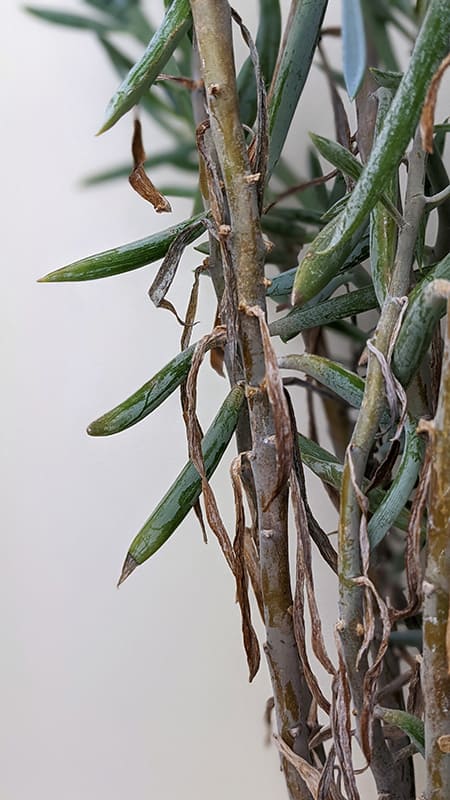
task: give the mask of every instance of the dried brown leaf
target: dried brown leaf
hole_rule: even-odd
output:
[[[245,516],[243,502],[243,488],[241,478],[241,458],[240,454],[233,460],[230,470],[234,496],[236,525],[233,546],[235,557],[234,567],[236,583],[237,600],[241,610],[243,640],[249,668],[249,677],[250,683],[257,673],[260,665],[260,650],[258,640],[251,619],[251,612],[248,594],[248,578],[245,557],[245,539],[246,533]]]
[[[172,210],[169,202],[156,188],[148,176],[145,171],[144,164],[146,156],[142,140],[142,129],[140,121],[136,116],[134,123],[134,130],[132,142],[132,152],[134,163],[134,168],[129,177],[130,186],[144,199],[152,204],[156,212],[171,212]]]
[[[281,737],[274,735],[274,738],[281,754],[299,773],[315,800],[316,799],[320,780],[320,771],[315,767],[310,764],[303,758],[297,754],[285,743]]]
[[[170,246],[164,258],[160,268],[148,292],[153,303],[158,307],[170,308],[175,314],[180,322],[184,325],[184,321],[180,319],[173,306],[168,301],[164,301],[165,296],[170,288],[173,281],[185,248],[191,240],[193,229],[205,223],[202,221],[197,221],[182,231],[174,240]]]
[[[433,153],[433,135],[435,111],[438,92],[442,78],[446,70],[450,65],[450,54],[448,54],[441,63],[433,77],[429,87],[423,108],[420,122],[420,126],[422,139],[422,146],[425,152]]]

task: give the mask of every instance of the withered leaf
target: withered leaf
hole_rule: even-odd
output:
[[[142,129],[140,121],[136,116],[134,123],[134,130],[132,142],[132,152],[134,163],[134,168],[129,177],[129,182],[132,187],[142,198],[151,203],[157,213],[172,211],[171,206],[167,199],[159,192],[145,172],[144,164],[146,156],[142,140]]]
[[[450,65],[450,53],[443,60],[433,77],[430,85],[427,94],[423,108],[420,123],[420,127],[422,139],[422,145],[425,152],[433,153],[433,135],[435,111],[438,93],[441,81],[445,71]]]

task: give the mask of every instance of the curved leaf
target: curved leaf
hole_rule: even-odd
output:
[[[293,354],[278,357],[278,365],[280,369],[292,369],[301,371],[317,380],[354,408],[360,408],[364,391],[364,380],[356,374],[346,369],[339,364],[327,358],[312,354],[306,353],[301,355]]]
[[[204,229],[204,214],[199,214],[183,222],[145,238],[85,258],[49,273],[38,281],[41,282],[60,282],[93,280],[123,273],[137,269],[159,260],[164,257],[173,241],[185,230],[192,227],[189,243],[199,237]]]
[[[376,716],[381,719],[387,724],[396,726],[406,733],[421,755],[425,757],[425,737],[424,722],[417,717],[402,710],[386,708],[377,706],[375,710]]]
[[[113,31],[123,30],[123,26],[111,23],[111,24],[77,14],[46,8],[30,6],[25,6],[25,10],[32,15],[48,22],[80,30],[89,30],[101,35]]]

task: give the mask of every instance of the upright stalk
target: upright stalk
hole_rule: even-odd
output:
[[[342,483],[339,531],[340,630],[345,662],[359,729],[364,701],[364,674],[367,668],[367,661],[363,658],[357,668],[358,656],[364,631],[363,590],[353,582],[363,571],[360,541],[361,510],[358,498],[358,487],[362,486],[368,459],[380,423],[381,415],[386,403],[386,391],[380,356],[387,358],[401,311],[400,299],[408,292],[416,239],[425,201],[423,194],[425,171],[425,157],[417,134],[409,159],[408,181],[405,202],[405,225],[399,236],[396,258],[388,292],[373,340],[374,350],[370,351],[363,402],[346,455]],[[373,720],[371,733],[372,739],[372,755],[371,766],[379,793],[388,796],[391,800],[409,798],[399,778],[399,768],[395,766],[378,720]]]
[[[222,175],[230,219],[215,221],[231,227],[217,232],[227,237],[226,248],[231,255],[233,275],[236,284],[234,300],[238,310],[237,341],[244,368],[252,436],[252,468],[258,503],[258,523],[261,577],[266,633],[266,650],[272,681],[279,734],[296,753],[309,761],[307,718],[311,703],[311,696],[302,672],[295,640],[291,611],[292,605],[288,552],[287,519],[288,490],[286,486],[271,500],[278,468],[274,418],[266,388],[266,365],[259,318],[248,312],[256,306],[265,314],[264,265],[265,251],[261,230],[256,185],[252,177],[239,113],[233,50],[230,7],[227,0],[190,0],[207,101],[211,133]],[[302,800],[310,797],[308,789],[294,768],[284,760],[283,765],[291,800]]]
[[[434,420],[424,424],[430,435],[432,452],[427,539],[428,554],[424,590],[423,633],[423,657],[422,680],[425,702],[426,800],[445,800],[448,796],[450,784],[450,607],[449,603],[450,581],[450,543],[449,530],[450,508],[450,312],[447,318],[447,336],[442,371],[442,377],[437,411]]]

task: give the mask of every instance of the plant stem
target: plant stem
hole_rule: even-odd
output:
[[[427,532],[428,554],[424,588],[422,681],[425,703],[426,800],[444,800],[448,795],[450,783],[450,753],[443,746],[443,737],[450,737],[450,643],[449,636],[450,544],[449,531],[450,505],[450,306],[447,307],[447,336],[442,371],[442,377],[438,405],[434,421],[421,424],[430,433],[432,450],[429,504],[430,513]]]
[[[311,696],[303,676],[295,641],[291,612],[292,602],[288,554],[287,523],[288,492],[286,487],[270,502],[278,467],[274,419],[265,385],[266,367],[259,319],[249,314],[247,309],[256,306],[265,311],[264,260],[265,255],[255,183],[249,180],[251,173],[244,136],[239,117],[232,39],[230,6],[226,0],[190,0],[208,106],[211,133],[222,175],[229,212],[230,229],[226,244],[231,254],[233,270],[236,281],[236,301],[239,311],[237,337],[246,379],[252,437],[252,468],[258,502],[258,524],[267,654],[272,680],[279,733],[291,748],[309,761],[307,718],[311,703]],[[297,771],[284,760],[283,764],[290,796],[294,800],[301,800],[311,797]]]
[[[341,639],[353,701],[358,717],[358,731],[364,700],[364,674],[367,665],[362,658],[358,669],[356,665],[359,651],[362,642],[363,618],[362,589],[353,582],[363,572],[360,545],[360,529],[361,513],[355,485],[362,487],[367,462],[379,425],[385,402],[385,384],[380,362],[376,354],[370,351],[364,395],[361,408],[346,456],[343,472],[339,532],[339,560]],[[396,258],[388,294],[384,303],[373,341],[376,350],[387,358],[401,311],[399,299],[408,292],[416,239],[424,205],[423,191],[425,171],[425,157],[417,134],[409,159],[409,169],[405,205],[405,224],[399,236]],[[405,797],[392,756],[387,746],[378,720],[372,720],[373,749],[371,767],[380,794],[385,793],[392,799]]]

